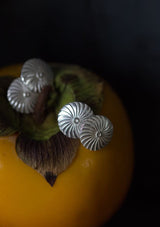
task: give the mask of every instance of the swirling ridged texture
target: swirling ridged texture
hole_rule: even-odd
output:
[[[21,78],[24,84],[32,91],[37,92],[41,92],[41,91],[44,86],[51,85],[53,82],[53,73],[49,65],[40,59],[29,59],[23,64],[21,72]]]
[[[60,129],[65,136],[72,138],[79,138],[79,132],[81,124],[82,123],[87,119],[93,116],[93,112],[90,107],[86,104],[79,102],[74,102],[66,105],[61,109],[58,115],[58,124]]]
[[[83,127],[80,134],[80,138],[81,142],[85,148],[86,148],[93,151],[99,150],[109,143],[112,137],[113,133],[113,126],[110,120],[104,116],[94,115],[85,122],[84,121]]]
[[[23,83],[20,78],[18,78],[14,80],[13,81],[10,85],[7,92],[7,96],[8,100],[13,108],[17,111],[23,113],[27,113],[25,114],[32,113],[34,110],[34,108],[38,98],[38,93],[35,93],[29,90]]]

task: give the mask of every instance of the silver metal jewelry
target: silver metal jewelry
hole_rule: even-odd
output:
[[[32,92],[29,88],[25,86],[20,78],[18,78],[14,80],[13,81],[10,85],[7,92],[7,96],[8,100],[13,108],[17,111],[23,113],[27,113],[25,114],[32,113],[34,110],[34,108],[38,98],[38,93]]]
[[[30,59],[26,61],[22,67],[21,74],[21,78],[24,84],[32,91],[37,92],[41,92],[41,91],[44,86],[51,85],[53,82],[53,73],[49,65],[45,62],[43,60],[34,58],[35,59]]]
[[[65,136],[72,138],[79,138],[79,132],[81,123],[92,116],[93,116],[93,112],[89,106],[87,104],[79,102],[73,102],[63,106],[58,115],[58,124],[60,129]]]
[[[88,149],[94,151],[99,150],[105,146],[109,143],[112,137],[113,133],[113,126],[110,120],[107,118],[103,116],[99,115],[94,115],[86,120],[86,121],[82,123],[80,135],[80,140],[83,146]]]

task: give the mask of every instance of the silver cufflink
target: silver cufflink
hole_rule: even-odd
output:
[[[93,115],[93,112],[90,107],[86,104],[79,102],[73,102],[68,104],[63,107],[62,108],[58,115],[58,124],[60,129],[65,136],[72,138],[79,138],[79,133],[81,125],[81,123]]]
[[[36,59],[36,58],[34,59],[30,59],[25,62],[22,67],[21,74],[21,79],[23,82],[31,91],[36,92],[41,92],[42,88],[53,83],[53,73],[51,69],[47,63],[40,59]]]
[[[30,59],[25,62],[22,67],[20,78],[15,79],[8,88],[7,95],[8,100],[13,108],[17,111],[26,114],[34,112],[34,108],[36,104],[38,98],[38,94],[40,93],[44,86],[46,86],[52,84],[54,76],[52,71],[49,65],[45,62],[40,59]]]
[[[86,104],[79,102],[74,102],[66,105],[61,109],[58,115],[58,122],[59,128],[64,135],[71,138],[79,138],[83,146],[90,150],[96,151],[101,149],[108,144],[111,140],[113,133],[113,125],[112,123],[107,117],[99,115],[94,115],[93,112],[90,107]]]
[[[13,108],[18,112],[24,113],[29,114],[27,113],[31,113],[34,111],[34,107],[36,103],[38,97],[38,93],[35,93],[30,90],[29,89],[29,88],[25,86],[20,78],[18,78],[14,80],[13,81],[9,87],[7,92],[7,96],[8,100]]]
[[[82,129],[80,135],[80,140],[84,147],[85,147],[90,150],[96,151],[101,149],[108,144],[111,140],[113,133],[113,126],[110,120],[107,118],[103,116],[98,115],[94,115],[85,122],[83,124]]]

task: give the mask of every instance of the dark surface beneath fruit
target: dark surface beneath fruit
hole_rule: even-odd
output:
[[[159,174],[160,122],[159,118],[160,114],[159,102],[160,98],[160,13],[159,15],[160,3],[158,0],[133,0],[129,1],[125,0],[67,0],[57,0],[53,1],[47,0],[24,0],[18,1],[4,0],[0,2],[0,27],[1,31],[0,40],[0,66],[22,62],[33,57],[38,57],[48,61],[71,63],[78,64],[91,70],[106,78],[121,97],[130,117],[133,129],[135,142],[135,151],[136,163],[132,185],[125,202],[119,211],[106,226],[108,227],[117,226],[128,226],[142,224],[150,224],[157,223],[159,206],[158,196],[160,191]]]

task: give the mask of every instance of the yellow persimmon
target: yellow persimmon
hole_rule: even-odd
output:
[[[125,110],[121,101],[111,87],[106,83],[104,91],[104,101],[101,114],[107,116],[112,122],[114,126],[114,133],[111,142],[105,147],[99,151],[90,151],[85,149],[81,144],[76,157],[70,166],[62,173],[58,177],[52,188],[41,175],[33,169],[22,162],[17,155],[15,149],[15,144],[16,136],[0,137],[0,227],[95,227],[100,226],[107,221],[115,213],[122,203],[128,191],[131,181],[133,169],[133,145],[131,127]],[[15,75],[19,76],[21,65],[6,67],[0,70],[0,75]]]

